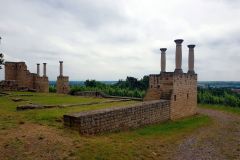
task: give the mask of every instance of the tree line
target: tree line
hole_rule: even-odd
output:
[[[105,83],[94,80],[87,80],[84,82],[84,86],[76,85],[74,85],[70,86],[70,94],[74,94],[75,92],[82,91],[99,91],[104,93],[108,95],[115,96],[131,97],[142,98],[144,97],[149,84],[149,76],[145,76],[139,80],[136,78],[132,77],[128,77],[124,80],[119,80],[117,83],[113,84],[105,84]],[[202,88],[198,87],[198,92],[197,97],[198,103],[205,104],[217,104],[229,106],[234,107],[240,107],[240,94],[235,93],[230,90],[231,89],[221,88]],[[56,92],[56,87],[54,86],[50,86],[50,92]]]
[[[76,85],[71,85],[70,88],[70,94],[74,94],[75,92],[82,91],[99,91],[104,93],[108,95],[115,96],[130,97],[143,98],[148,87],[149,78],[148,76],[144,76],[142,79],[138,80],[137,78],[131,77],[127,77],[126,80],[119,80],[117,83],[113,84],[105,84],[105,83],[94,80],[87,80],[84,82],[84,86]],[[49,91],[52,92],[56,92],[56,87],[57,86],[53,85],[49,87]]]
[[[230,90],[231,89],[223,88],[198,88],[198,93],[197,97],[198,99],[198,103],[207,104],[217,104],[229,106],[234,107],[240,107],[240,94],[235,93]]]

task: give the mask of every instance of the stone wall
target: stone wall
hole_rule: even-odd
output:
[[[197,103],[197,74],[180,73],[168,72],[164,72],[160,74],[150,75],[149,80],[149,87],[146,94],[144,98],[144,101],[158,100],[161,99],[170,100],[171,107],[171,112],[170,116],[172,120],[188,116],[193,115],[196,113]]]
[[[7,81],[0,81],[0,91],[17,91],[18,87],[17,83],[15,82],[17,81],[11,80],[13,81],[9,80]]]
[[[148,124],[152,124],[169,120],[170,118],[170,102],[167,100],[158,100],[154,101],[144,102],[137,104],[133,105],[124,107],[120,107],[110,108],[98,110],[82,112],[68,115],[64,115],[64,125],[72,128],[79,131],[82,134],[95,134],[105,132],[112,132],[131,128],[135,128],[140,126],[144,126]]]
[[[36,76],[35,79],[34,83],[35,81],[35,88],[37,92],[43,92],[48,93],[49,91],[49,84],[48,77],[44,77]]]
[[[157,100],[161,99],[165,99],[170,100],[171,95],[173,87],[173,72],[164,72],[166,73],[156,74],[151,74],[149,77],[149,87],[144,98],[144,101]]]
[[[8,85],[13,85],[7,82],[11,81],[15,81],[17,88],[17,90],[21,90],[23,89],[28,90],[32,90],[42,92],[49,92],[49,84],[48,77],[41,77],[34,73],[30,73],[28,69],[27,71],[27,67],[25,63],[26,62],[5,62],[5,79],[6,83],[3,83],[7,86],[2,87],[4,88],[8,88],[9,89],[13,87],[9,86]]]
[[[58,76],[57,79],[57,83],[56,87],[57,93],[64,94],[68,94],[70,90],[69,83],[69,77],[67,76]]]
[[[171,98],[171,119],[176,119],[184,117],[189,116],[196,114],[197,106],[197,75],[195,74],[189,74],[183,73],[185,74],[174,74],[173,82],[174,80],[173,86],[173,90]]]

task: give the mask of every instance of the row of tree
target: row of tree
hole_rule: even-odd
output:
[[[220,88],[198,88],[198,103],[207,104],[217,104],[229,106],[234,107],[240,107],[240,95],[231,91],[230,89]]]
[[[116,83],[114,84],[107,84],[94,80],[87,80],[84,82],[84,86],[74,85],[70,87],[71,89],[70,93],[73,94],[78,91],[99,91],[109,95],[116,96],[132,97],[143,98],[145,95],[149,82],[149,77],[145,75],[142,79],[138,80],[137,78],[131,77],[127,77],[126,80],[120,80]],[[198,103],[207,104],[217,104],[230,106],[235,107],[240,107],[240,95],[231,91],[230,89],[220,88],[198,88],[198,96],[197,94]],[[49,90],[51,91],[49,92],[56,92],[56,87],[54,86],[50,86]]]
[[[115,84],[107,84],[94,80],[87,80],[84,82],[84,86],[71,86],[71,94],[74,94],[74,92],[81,91],[99,91],[103,92],[108,95],[117,96],[132,97],[143,98],[145,94],[145,91],[148,87],[148,76],[144,76],[142,79],[138,80],[137,78],[131,77],[127,77],[125,81],[121,80],[120,80]]]

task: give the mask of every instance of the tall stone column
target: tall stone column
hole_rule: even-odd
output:
[[[177,39],[173,41],[176,43],[176,55],[175,59],[176,57],[175,61],[176,67],[174,72],[177,73],[183,73],[182,68],[182,45],[183,39]]]
[[[43,76],[46,77],[46,63],[43,63]]]
[[[60,65],[60,76],[63,76],[63,61],[59,61]]]
[[[191,74],[195,74],[194,67],[194,49],[195,45],[191,44],[192,45],[188,45],[189,50],[188,63],[188,73]]]
[[[161,54],[161,72],[166,72],[166,52],[167,48],[160,48]]]
[[[37,63],[37,75],[40,76],[40,65],[41,64]]]

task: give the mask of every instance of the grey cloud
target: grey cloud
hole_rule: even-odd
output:
[[[239,73],[239,64],[240,58],[238,54],[240,49],[240,23],[237,19],[240,15],[240,1],[236,0],[215,0],[211,1],[203,0],[187,0],[180,3],[176,0],[169,1],[169,2],[153,0],[138,2],[140,1],[123,1],[125,0],[113,1],[109,0],[103,1],[91,0],[87,1],[79,0],[37,0],[29,1],[23,0],[13,1],[0,0],[1,7],[0,14],[0,34],[3,38],[0,48],[0,52],[5,53],[9,60],[19,60],[26,61],[29,66],[30,70],[35,71],[35,63],[44,61],[48,62],[48,71],[50,79],[56,79],[58,60],[64,60],[64,73],[70,76],[70,79],[79,79],[83,80],[90,78],[101,80],[124,79],[126,75],[132,75],[140,77],[147,74],[154,73],[159,73],[160,54],[159,47],[167,47],[167,70],[170,71],[174,70],[175,60],[175,44],[173,41],[176,37],[184,38],[183,51],[183,70],[187,71],[187,50],[186,45],[190,43],[195,43],[196,47],[195,51],[196,67],[200,80],[239,80],[240,76],[235,73]]]

